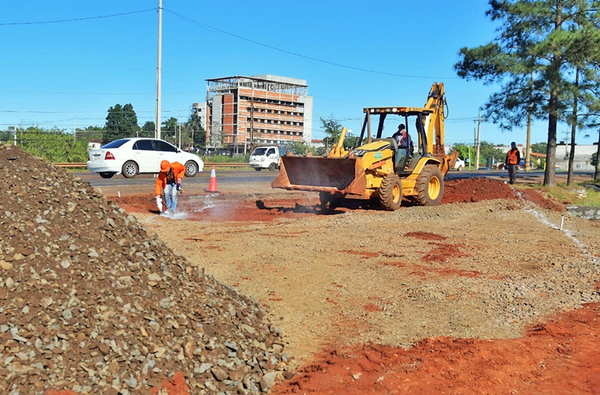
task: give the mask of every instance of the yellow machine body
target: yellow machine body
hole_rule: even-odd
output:
[[[378,195],[385,209],[394,210],[400,206],[402,197],[415,198],[418,204],[429,205],[438,204],[443,194],[443,178],[456,159],[457,153],[445,156],[444,143],[444,108],[445,102],[443,84],[435,83],[432,87],[425,107],[370,107],[363,110],[366,115],[361,137],[366,143],[348,151],[343,146],[347,128],[342,129],[339,140],[326,157],[318,157],[287,155],[282,158],[279,176],[272,182],[272,187],[291,190],[318,191],[324,204],[329,197],[350,195],[367,199]],[[403,157],[406,162],[398,160],[399,151],[393,138],[380,138],[383,131],[383,121],[388,116],[398,116],[404,120],[415,119],[415,133],[418,138],[417,153],[410,159]],[[371,134],[371,117],[380,116],[379,127],[374,139]]]

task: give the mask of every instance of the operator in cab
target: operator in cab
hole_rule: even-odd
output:
[[[396,159],[396,166],[400,163],[403,157],[405,157],[404,164],[408,160],[412,158],[413,148],[413,143],[411,138],[404,124],[399,124],[398,129],[391,137],[396,140],[398,148]]]

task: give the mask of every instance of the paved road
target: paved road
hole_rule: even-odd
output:
[[[119,175],[109,179],[104,179],[95,173],[85,172],[74,172],[73,174],[89,182],[92,186],[101,188],[110,187],[126,187],[139,186],[141,190],[152,190],[155,180],[154,175],[141,175],[129,180]],[[248,171],[225,171],[217,173],[218,184],[260,182],[270,183],[277,176],[278,172],[260,171],[262,172]],[[508,181],[508,171],[496,170],[480,170],[478,171],[451,171],[446,176],[447,180],[466,178],[481,177],[496,179],[503,181]],[[533,171],[528,173],[522,172],[517,173],[517,183],[542,183],[544,175],[543,171]],[[196,177],[184,179],[185,184],[189,186],[199,186],[203,185],[208,186],[210,175],[210,171],[198,174]],[[591,179],[594,173],[588,172],[575,172],[576,179]],[[566,182],[567,172],[557,173],[557,182]]]

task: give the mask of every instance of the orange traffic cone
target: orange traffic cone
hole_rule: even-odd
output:
[[[214,193],[218,193],[217,186],[217,184],[215,167],[214,164],[212,167],[210,180],[208,192]]]

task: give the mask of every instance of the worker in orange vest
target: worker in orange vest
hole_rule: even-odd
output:
[[[516,180],[516,174],[518,165],[520,161],[520,153],[517,147],[515,142],[511,142],[511,149],[507,153],[505,162],[505,166],[508,170],[509,178],[509,183],[514,184]]]
[[[165,205],[166,207],[165,213],[167,214],[176,212],[178,193],[181,187],[182,181],[185,175],[185,166],[178,162],[170,162],[164,159],[160,164],[160,172],[156,180],[155,187],[155,193],[157,200],[159,199],[162,191],[164,190]]]

